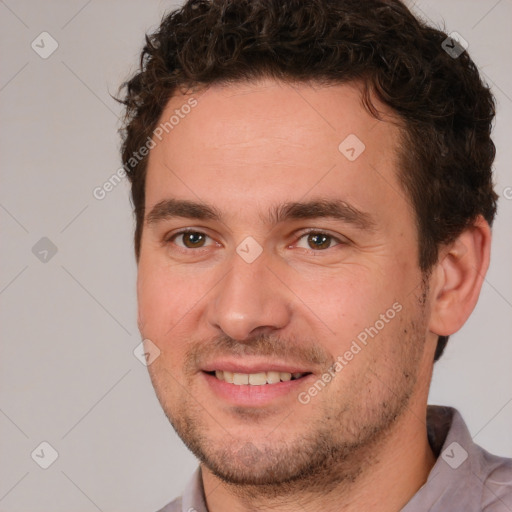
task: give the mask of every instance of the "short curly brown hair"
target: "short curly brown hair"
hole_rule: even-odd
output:
[[[492,225],[496,210],[497,195],[493,190],[492,169],[496,149],[490,137],[495,110],[494,98],[467,52],[463,51],[458,57],[445,51],[447,34],[416,18],[403,3],[398,0],[189,0],[182,7],[167,14],[156,31],[148,36],[140,58],[140,69],[121,86],[119,101],[125,105],[125,120],[121,130],[123,166],[132,184],[132,198],[136,221],[135,252],[138,261],[144,216],[147,156],[137,159],[132,157],[152,136],[167,103],[176,91],[265,78],[291,82],[338,83],[360,82],[364,87],[363,102],[371,115],[380,116],[370,99],[374,96],[397,113],[403,124],[398,177],[415,211],[419,238],[419,266],[426,275],[437,261],[439,246],[451,242],[481,214]],[[434,360],[441,356],[449,337],[440,335]],[[448,38],[451,48],[457,44]]]

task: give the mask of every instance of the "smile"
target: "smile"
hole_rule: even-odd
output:
[[[249,385],[258,386],[275,384],[281,382],[286,382],[292,380],[297,380],[310,373],[294,373],[274,371],[270,371],[254,373],[239,373],[227,371],[216,370],[208,373],[214,376],[219,380],[236,385]]]

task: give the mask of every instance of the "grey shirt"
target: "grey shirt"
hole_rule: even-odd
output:
[[[427,406],[427,429],[429,442],[437,459],[425,483],[400,512],[482,512],[512,512],[512,459],[492,455],[474,443],[465,423],[457,410],[449,407]],[[182,495],[157,512],[208,512],[202,483],[200,466],[193,474]]]

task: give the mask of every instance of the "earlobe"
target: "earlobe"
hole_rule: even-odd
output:
[[[488,224],[480,214],[472,225],[463,231],[456,240],[439,250],[439,259],[431,278],[431,313],[429,330],[438,335],[448,336],[459,330],[466,321],[475,307],[490,261],[491,232]]]

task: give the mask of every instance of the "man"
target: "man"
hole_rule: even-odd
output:
[[[458,411],[445,407],[426,407],[434,361],[440,358],[449,336],[461,328],[474,308],[489,264],[491,233],[497,198],[492,186],[493,145],[489,134],[494,112],[493,98],[461,43],[417,20],[400,1],[193,0],[164,18],[159,29],[145,41],[140,70],[125,84],[126,123],[121,155],[131,182],[136,219],[135,248],[138,265],[139,328],[145,341],[151,379],[160,402],[175,431],[201,462],[185,492],[161,511],[420,511],[512,511],[512,460],[494,456],[474,444]]]

